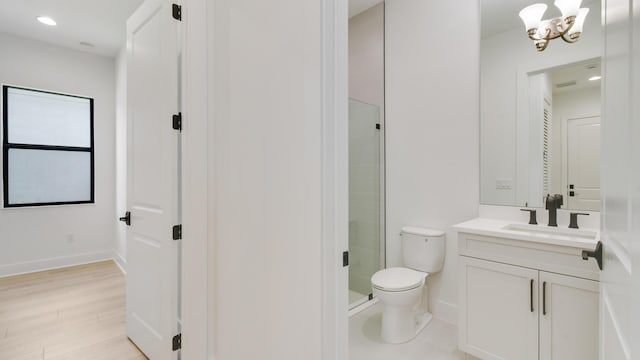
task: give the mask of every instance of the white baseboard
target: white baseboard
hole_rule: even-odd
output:
[[[116,252],[113,257],[113,259],[116,264],[122,272],[122,273],[126,275],[126,264],[127,262],[125,258],[120,253]]]
[[[458,322],[458,307],[459,306],[439,300],[431,304],[430,308],[432,313],[434,317],[438,319],[457,326]]]
[[[5,277],[29,273],[49,270],[90,263],[114,259],[114,251],[101,251],[99,252],[95,252],[54,258],[4,265],[0,265],[0,278]]]

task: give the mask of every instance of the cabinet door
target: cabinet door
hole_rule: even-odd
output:
[[[598,360],[599,298],[599,282],[540,271],[539,275],[539,290],[541,307],[540,312],[540,360],[562,360],[569,359]]]
[[[512,359],[525,360],[538,360],[538,271],[531,269],[460,256],[460,281],[460,309],[459,346],[462,351],[486,360]]]

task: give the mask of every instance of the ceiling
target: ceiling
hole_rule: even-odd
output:
[[[115,57],[125,42],[126,36],[126,20],[144,0],[0,0],[0,32],[8,33],[24,37],[104,56]],[[57,22],[57,26],[53,27],[47,26],[36,21],[36,17],[41,15],[49,16]],[[94,46],[80,45],[81,42],[92,44]]]
[[[383,0],[349,0],[349,18],[350,18],[362,12],[379,3],[383,2]]]
[[[575,91],[600,86],[601,81],[591,81],[587,80],[592,76],[601,74],[601,63],[600,59],[594,59],[568,65],[552,69],[548,71],[550,76],[553,88],[553,93],[561,93]]]
[[[525,31],[524,26],[518,14],[526,6],[536,3],[545,3],[548,7],[542,19],[547,19],[562,15],[560,12],[553,4],[555,0],[481,0],[481,12],[482,16],[481,27],[481,37],[486,37],[518,27],[522,28],[523,32]],[[582,7],[586,7],[599,6],[599,0],[583,0]]]
[[[114,57],[124,43],[126,34],[125,29],[126,20],[144,0],[0,0],[0,31],[96,54],[104,56]],[[482,37],[491,35],[514,28],[523,26],[517,13],[524,7],[537,2],[546,2],[549,6],[545,18],[560,15],[552,0],[482,0]],[[349,17],[356,15],[384,0],[349,0]],[[41,15],[48,15],[58,22],[57,27],[49,27],[36,22],[35,17]],[[93,47],[79,44],[82,42],[92,44]]]

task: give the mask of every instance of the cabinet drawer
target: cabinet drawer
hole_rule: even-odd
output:
[[[593,258],[588,261],[583,260],[581,256],[582,250],[594,250],[557,245],[538,243],[513,239],[493,237],[460,232],[458,236],[458,250],[460,255],[488,260],[562,274],[593,280],[599,280],[599,269]]]

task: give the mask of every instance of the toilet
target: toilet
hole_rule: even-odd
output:
[[[384,269],[377,272],[371,278],[373,294],[382,303],[382,322],[381,335],[383,340],[388,343],[403,343],[412,339],[428,324],[433,316],[427,312],[426,299],[424,299],[424,306],[421,306],[426,279],[430,274],[441,271],[444,262],[445,242],[445,235],[443,231],[407,226],[402,228],[401,233],[403,258],[405,267],[396,267]]]

